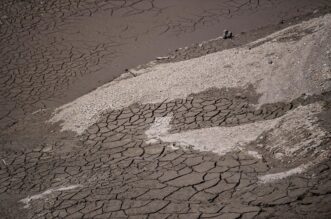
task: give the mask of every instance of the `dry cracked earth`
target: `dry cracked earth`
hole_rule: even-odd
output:
[[[4,0],[0,4],[0,84],[0,128],[0,218],[7,218],[233,218],[330,218],[331,194],[330,163],[331,97],[330,83],[331,49],[331,21],[329,1],[213,1],[203,4],[199,1],[123,0],[66,1]],[[294,70],[309,71],[303,81],[280,80],[279,93],[264,93],[263,87],[274,89],[259,73],[252,79],[241,77],[234,69],[250,72],[259,71],[276,75],[291,66]],[[233,40],[215,39],[180,49],[174,48],[219,36],[229,24],[236,35]],[[206,72],[193,73],[214,54],[221,67],[206,66]],[[304,62],[312,65],[296,65],[290,58],[299,55]],[[214,82],[227,81],[238,86],[212,86]],[[287,31],[261,38],[288,26]],[[239,58],[252,52],[253,61]],[[111,82],[84,96],[80,96],[109,81]],[[313,21],[301,25],[301,20],[309,20],[318,17]],[[161,55],[150,63],[132,68]],[[170,80],[160,80],[157,74],[162,75]],[[152,86],[149,93],[145,91],[144,86]],[[228,72],[233,73],[235,79],[228,78]],[[300,50],[305,45],[312,50]],[[316,82],[318,89],[309,87]],[[125,74],[112,81],[125,70]],[[291,61],[282,65],[284,59]],[[274,48],[284,45],[279,51]],[[162,68],[171,70],[169,74]],[[322,76],[313,72],[323,72]]]

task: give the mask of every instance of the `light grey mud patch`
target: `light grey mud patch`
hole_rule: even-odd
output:
[[[289,170],[281,172],[273,173],[268,174],[264,175],[258,177],[259,181],[259,183],[270,183],[289,177],[293,175],[304,173],[306,171],[310,168],[320,163],[325,160],[329,159],[330,157],[330,149],[329,151],[323,150],[324,151],[320,152],[319,156],[316,158]]]
[[[196,150],[203,151],[210,151],[216,153],[220,155],[225,155],[226,153],[238,150],[243,146],[253,141],[267,129],[271,129],[275,124],[275,120],[266,120],[266,121],[247,124],[231,127],[217,127],[207,128],[192,130],[184,132],[172,134],[164,134],[159,136],[159,139],[164,142],[173,143],[184,147],[191,146]]]
[[[172,119],[172,115],[168,115],[170,116],[162,117],[157,117],[151,127],[145,133],[147,136],[149,140],[145,143],[155,143],[162,135],[166,135],[170,129],[170,122]]]
[[[191,130],[178,133],[169,133],[170,127],[171,116],[156,119],[154,123],[145,133],[148,139],[146,143],[152,143],[158,141],[166,142],[178,146],[185,148],[192,148],[196,150],[213,152],[222,156],[230,152],[241,150],[245,151],[249,155],[258,159],[262,156],[255,151],[245,149],[245,146],[254,144],[259,146],[255,149],[262,149],[267,156],[276,159],[282,159],[285,157],[297,157],[293,160],[299,160],[302,162],[308,157],[315,161],[308,165],[298,167],[286,172],[278,173],[267,175],[261,178],[261,182],[267,182],[286,177],[301,172],[323,160],[321,155],[329,151],[329,148],[322,148],[321,145],[331,135],[327,131],[319,127],[317,115],[323,111],[323,106],[319,101],[305,106],[300,106],[295,109],[276,119],[268,120],[230,127],[216,127]],[[265,144],[261,145],[257,144],[261,138],[264,139]],[[283,156],[277,156],[281,152]]]
[[[292,162],[302,159],[307,156],[314,158],[328,148],[321,148],[322,143],[326,141],[330,137],[330,133],[326,130],[320,127],[318,115],[323,112],[323,108],[322,103],[317,102],[315,103],[304,106],[300,106],[280,117],[276,125],[271,130],[267,130],[262,137],[261,135],[257,145],[264,150],[270,152],[273,157],[277,159],[287,159]]]

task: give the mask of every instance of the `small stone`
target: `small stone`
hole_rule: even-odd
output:
[[[268,60],[268,64],[273,64],[273,61],[272,60]]]
[[[224,39],[229,39],[233,37],[233,35],[231,31],[225,30],[224,29],[223,38]]]
[[[230,31],[229,30],[228,37],[230,40],[233,36],[232,32]]]
[[[275,156],[276,159],[283,159],[281,158],[285,155],[282,153],[276,153]]]
[[[164,57],[156,57],[156,60],[161,60],[168,59],[170,57],[166,56]]]
[[[227,36],[229,31],[228,30],[224,30],[223,37],[223,39],[227,39]]]
[[[50,145],[48,145],[41,150],[44,152],[50,152],[52,150],[52,146]]]

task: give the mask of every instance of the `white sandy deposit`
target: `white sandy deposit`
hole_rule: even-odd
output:
[[[330,134],[318,126],[316,115],[324,110],[319,102],[304,106],[300,106],[293,110],[278,118],[270,120],[265,120],[257,122],[230,127],[215,127],[190,130],[173,134],[168,132],[171,128],[170,123],[172,116],[157,118],[150,128],[145,133],[148,139],[146,143],[152,143],[158,140],[163,142],[174,143],[182,147],[192,146],[194,150],[204,151],[208,151],[223,155],[229,152],[240,150],[246,145],[257,140],[260,135],[264,134],[265,140],[269,143],[263,147],[265,151],[282,153],[285,156],[291,157],[295,155],[296,159],[300,159],[308,153],[314,154],[312,152],[319,153],[318,147]],[[253,152],[248,152],[249,155],[257,157],[259,155]]]
[[[43,199],[55,192],[59,192],[64,191],[71,190],[82,187],[82,185],[70,185],[72,186],[68,186],[56,188],[52,188],[47,190],[42,193],[31,196],[29,196],[19,201],[24,204],[24,208],[28,208],[30,206],[30,202],[35,200],[42,199]]]
[[[305,172],[309,165],[303,164],[295,168],[282,172],[270,174],[264,175],[259,177],[259,182],[262,183],[269,183],[286,178],[293,175],[298,174]]]
[[[272,120],[267,120],[231,127],[216,127],[191,130],[178,133],[170,134],[172,116],[156,118],[155,121],[145,133],[147,137],[147,143],[152,143],[160,141],[170,143],[169,148],[176,150],[180,147],[184,149],[191,148],[195,150],[212,152],[221,155],[240,150],[257,159],[261,159],[262,155],[255,151],[246,150],[245,146],[259,139],[263,133],[266,145],[259,146],[269,154],[274,155],[274,159],[282,159],[285,157],[289,158],[293,161],[302,159],[307,156],[311,157],[311,161],[286,171],[259,176],[259,182],[264,183],[268,183],[288,177],[297,174],[303,173],[309,168],[319,163],[327,158],[327,151],[321,150],[319,147],[324,140],[330,137],[330,133],[318,126],[318,119],[317,115],[323,111],[322,105],[318,102],[304,106],[300,106],[280,117]],[[281,153],[283,156],[276,156]]]

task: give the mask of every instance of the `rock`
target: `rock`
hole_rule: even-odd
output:
[[[284,155],[283,153],[277,153],[273,156],[277,159],[282,159]]]
[[[229,39],[233,37],[233,35],[231,31],[225,30],[224,29],[223,38],[224,39]]]
[[[162,60],[170,58],[168,57],[170,56],[165,56],[163,57],[156,57],[156,60]]]
[[[229,31],[228,30],[224,30],[223,37],[223,39],[227,39],[227,36]]]
[[[230,30],[228,33],[228,37],[230,40],[233,36],[232,32]]]

